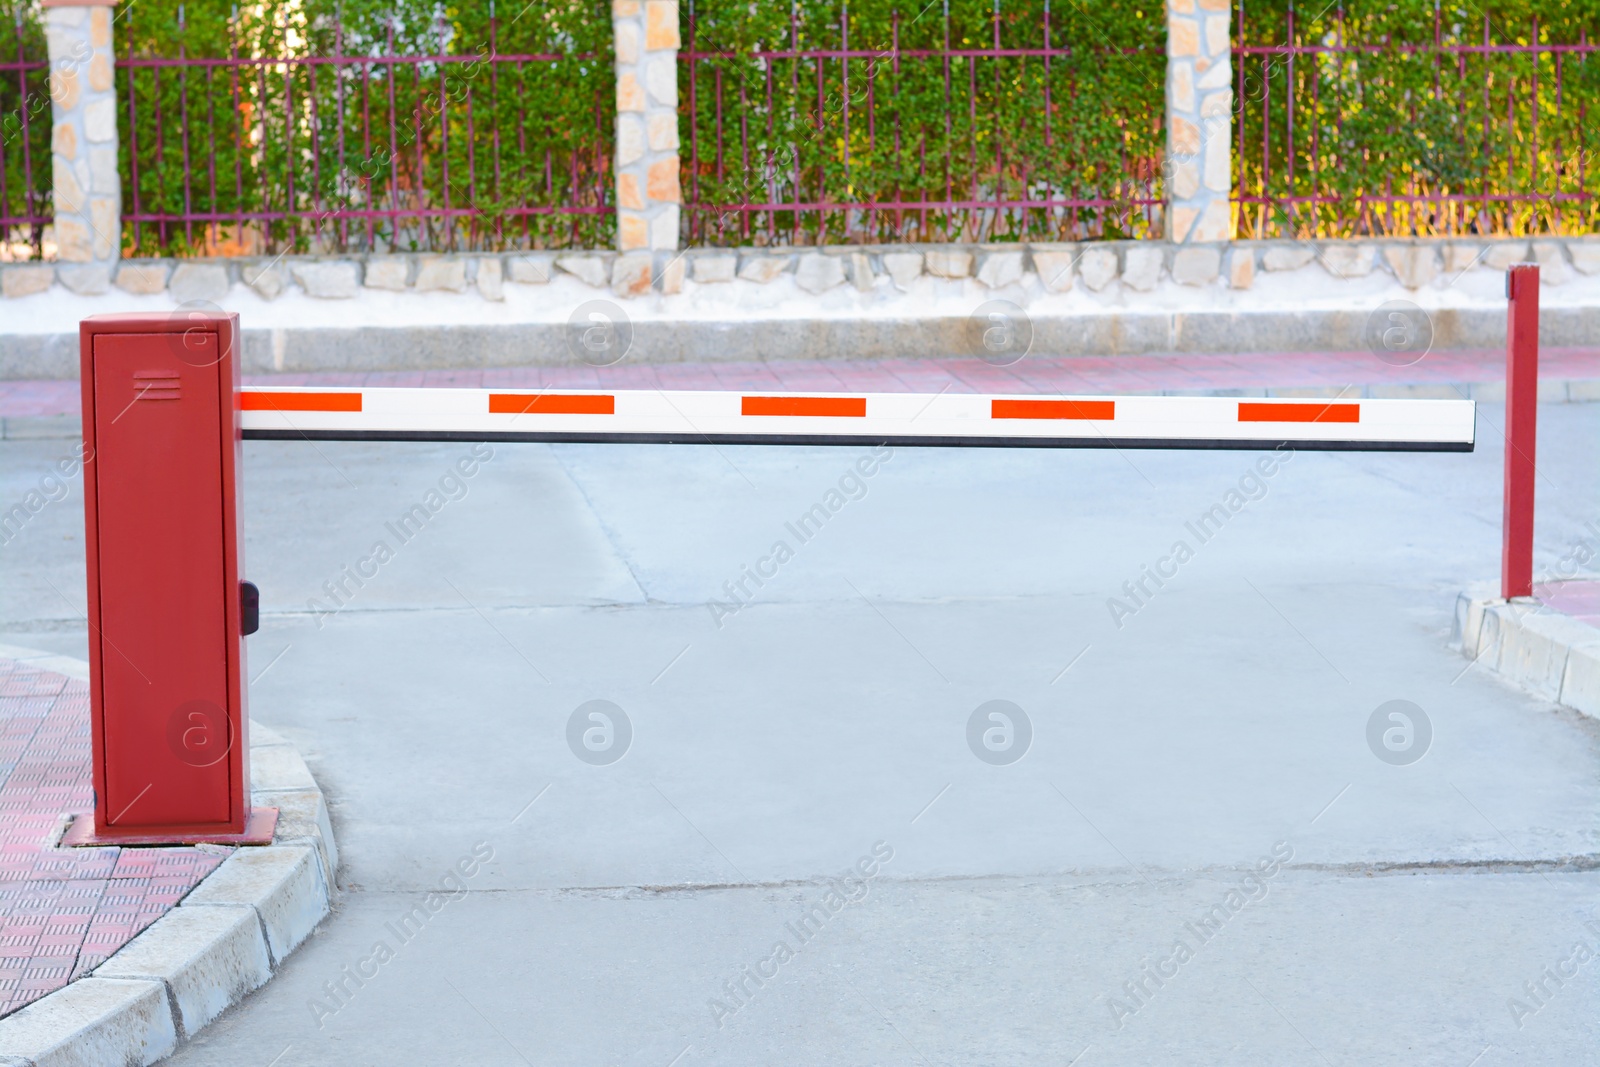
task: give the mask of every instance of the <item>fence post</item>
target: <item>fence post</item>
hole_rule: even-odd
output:
[[[670,251],[678,248],[681,196],[679,166],[677,67],[680,42],[678,3],[674,0],[613,0],[613,12],[617,108],[615,159],[619,251],[625,252]]]
[[[115,90],[111,0],[43,0],[50,70],[49,82],[53,116],[52,142],[54,229],[61,280],[80,292],[106,291],[121,250],[121,187],[118,162],[118,119]]]
[[[1532,558],[1534,522],[1536,433],[1538,388],[1538,330],[1540,269],[1536,263],[1513,264],[1507,272],[1508,319],[1506,379],[1503,539],[1501,596],[1506,599],[1533,595]]]
[[[1232,58],[1230,43],[1231,5],[1229,0],[1167,0],[1168,53],[1165,96],[1168,124],[1166,190],[1168,208],[1166,237],[1174,243],[1229,241],[1233,233],[1231,212]]]

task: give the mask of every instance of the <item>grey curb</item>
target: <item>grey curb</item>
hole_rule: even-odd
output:
[[[1086,313],[1028,313],[1033,331],[1032,354],[1043,357],[1200,354],[1366,352],[1361,331],[1372,309],[1353,296],[1349,305],[1337,308],[1163,311],[1152,299],[1143,306],[1110,306]],[[454,324],[251,326],[247,317],[242,331],[244,374],[398,371],[572,365],[565,321],[474,322]],[[971,317],[940,312],[929,314],[838,316],[654,317],[633,319],[628,363],[655,365],[685,362],[886,360],[902,358],[909,352],[941,357],[972,354]],[[76,379],[79,366],[79,337],[72,332],[0,334],[0,379]],[[1482,307],[1435,311],[1435,351],[1504,348],[1506,311]],[[1540,312],[1541,344],[1549,348],[1588,346],[1600,331],[1600,304],[1546,307]]]
[[[1476,664],[1496,673],[1540,697],[1562,705],[1592,718],[1600,718],[1600,630],[1547,608],[1531,598],[1507,600],[1466,591],[1458,595],[1450,645]]]
[[[0,1067],[98,1067],[109,1064],[148,1066],[168,1056],[222,1012],[262,985],[329,912],[338,860],[325,800],[294,745],[276,732],[251,723],[252,803],[281,809],[272,846],[239,848],[176,906],[84,978],[70,984],[0,1020]],[[79,679],[89,677],[86,661],[0,644],[0,655]]]

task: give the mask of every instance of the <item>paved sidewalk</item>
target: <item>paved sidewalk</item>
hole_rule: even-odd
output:
[[[920,359],[651,364],[423,371],[296,374],[245,377],[249,384],[328,386],[345,385],[540,388],[625,388],[915,392],[1124,393],[1240,393],[1286,391],[1303,395],[1430,395],[1495,399],[1502,395],[1505,352],[1484,349],[1431,353],[1411,366],[1393,366],[1366,352],[1238,354],[1225,356],[1180,354],[1103,357],[1026,357],[1011,366],[996,366],[977,359]],[[1547,399],[1600,400],[1600,348],[1549,348],[1541,352],[1541,379]],[[0,381],[0,419],[77,415],[80,388],[75,380]]]
[[[1573,579],[1539,583],[1535,587],[1535,598],[1547,607],[1582,623],[1600,628],[1600,580],[1588,579]]]
[[[87,974],[174,906],[234,850],[218,846],[143,848],[104,847],[67,849],[53,847],[71,814],[91,811],[89,683],[0,656],[0,918],[0,1017]]]

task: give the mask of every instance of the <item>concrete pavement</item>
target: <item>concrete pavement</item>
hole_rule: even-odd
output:
[[[1256,454],[903,450],[849,481],[863,450],[500,445],[470,480],[443,481],[465,446],[251,443],[247,448],[247,574],[263,588],[264,627],[251,641],[252,714],[296,741],[328,794],[344,858],[337,910],[276,978],[178,1054],[177,1064],[468,1063],[985,1063],[1580,1064],[1600,1061],[1600,964],[1573,953],[1600,954],[1596,726],[1476,671],[1447,647],[1455,591],[1498,568],[1499,412],[1483,407],[1475,455],[1296,455],[1263,474]],[[0,619],[13,642],[81,655],[81,520],[75,488],[0,550]],[[1563,555],[1599,508],[1590,484],[1600,422],[1583,404],[1543,407],[1537,569]],[[1032,722],[1031,748],[1008,767],[981,761],[968,744],[968,718],[990,700],[1014,701]],[[1373,710],[1398,698],[1424,709],[1433,737],[1417,763],[1385,763],[1367,743]],[[597,766],[568,741],[573,711],[596,699],[623,709],[633,735],[623,758]],[[4,442],[0,492],[18,499],[61,452],[60,441]],[[433,491],[441,502],[422,531],[401,542],[389,525]],[[841,501],[820,531],[802,541],[789,526],[833,491]],[[1202,540],[1189,526],[1219,503],[1229,518]]]

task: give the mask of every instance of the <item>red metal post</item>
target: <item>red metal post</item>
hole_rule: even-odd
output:
[[[147,314],[95,316],[81,323],[81,354],[85,487],[94,818],[75,825],[69,843],[270,839],[275,814],[250,811],[244,645],[257,611],[253,588],[241,583],[237,480],[239,441],[237,314]]]
[[[1526,263],[1513,265],[1507,273],[1508,317],[1506,382],[1505,453],[1502,572],[1502,598],[1532,596],[1532,558],[1536,469],[1535,462],[1538,379],[1538,337],[1539,265]]]

